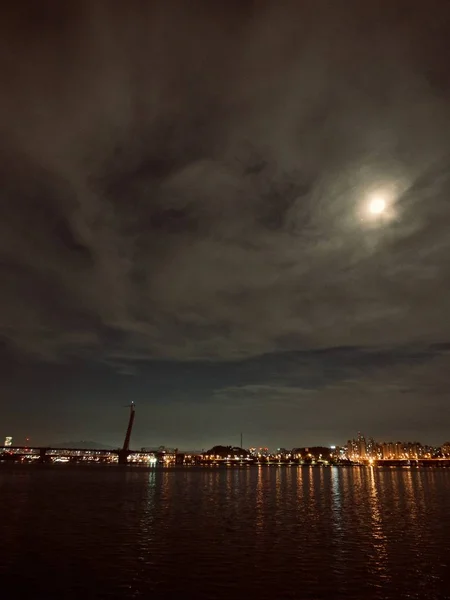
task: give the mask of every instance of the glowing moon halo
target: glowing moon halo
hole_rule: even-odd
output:
[[[369,206],[369,211],[373,214],[382,214],[386,207],[386,203],[384,199],[380,197],[375,197],[370,201]]]

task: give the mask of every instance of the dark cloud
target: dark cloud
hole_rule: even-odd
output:
[[[7,353],[54,362],[82,359],[131,373],[148,360],[203,361],[236,361],[252,358],[275,366],[277,353],[283,353],[282,365],[289,365],[288,350],[309,352],[302,383],[289,372],[283,381],[257,380],[243,384],[245,395],[275,387],[290,399],[293,386],[324,391],[331,379],[319,371],[327,368],[342,387],[349,373],[341,354],[350,351],[365,390],[389,384],[393,366],[382,362],[408,350],[411,361],[417,347],[437,371],[440,363],[428,348],[449,340],[450,270],[449,223],[450,88],[445,53],[450,28],[449,13],[444,2],[240,2],[221,3],[95,2],[10,4],[1,25],[0,160],[1,193],[0,250],[1,269],[0,332]],[[368,194],[381,191],[392,198],[386,217],[371,221],[365,210]],[[240,384],[216,382],[210,393],[235,397]],[[410,386],[418,395],[421,384],[401,382],[396,398]]]

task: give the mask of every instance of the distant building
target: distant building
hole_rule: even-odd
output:
[[[12,440],[13,438],[9,436],[8,435],[5,439],[4,446],[8,447],[12,446]]]
[[[373,459],[378,458],[378,450],[377,445],[374,439],[372,437],[367,441],[366,448],[366,457],[369,459]]]
[[[360,433],[358,433],[358,441],[357,439],[359,454],[359,458],[364,459],[366,459],[367,455],[367,447],[365,437]]]
[[[150,455],[155,458],[157,462],[164,464],[170,464],[175,463],[182,458],[177,458],[179,454],[184,457],[184,453],[179,453],[177,448],[168,448],[164,446],[159,446],[158,448],[146,447],[141,447],[141,453]]]
[[[359,432],[356,440],[354,439],[348,440],[347,445],[347,455],[349,459],[354,461],[363,460],[370,456],[371,450],[375,443],[372,439],[368,445],[364,436]]]

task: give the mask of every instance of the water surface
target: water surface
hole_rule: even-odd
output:
[[[17,598],[75,598],[238,599],[242,598],[273,599],[440,599],[450,598],[450,469],[315,468],[311,467],[183,468],[146,470],[111,467],[0,465],[0,579],[3,589],[11,589]]]

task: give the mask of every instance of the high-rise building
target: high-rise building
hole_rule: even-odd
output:
[[[377,445],[374,439],[372,437],[368,439],[366,446],[366,452],[367,458],[371,459],[375,459],[378,458]]]
[[[347,458],[350,460],[358,460],[359,458],[359,453],[357,443],[354,439],[350,439],[347,443]]]
[[[8,447],[12,446],[12,437],[8,436],[5,439],[4,446]]]
[[[367,449],[365,437],[360,433],[358,433],[358,443],[359,457],[362,459],[366,459],[367,455]]]

